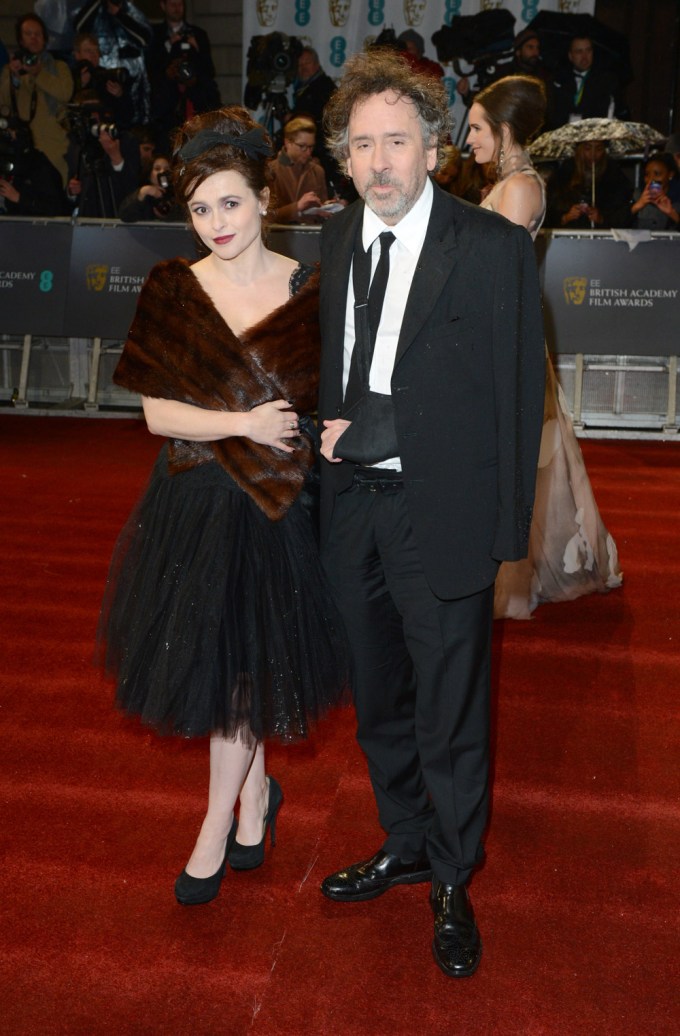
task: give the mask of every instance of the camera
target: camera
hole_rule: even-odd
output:
[[[108,82],[116,83],[124,87],[128,84],[130,76],[129,70],[124,67],[104,68],[100,66],[94,66],[89,60],[80,60],[76,66],[76,70],[79,74],[86,70],[90,74],[92,87],[96,90],[105,89]]]
[[[498,9],[482,11],[474,15],[453,16],[449,25],[445,25],[431,36],[436,49],[438,60],[444,64],[451,60],[456,73],[460,76],[477,75],[477,88],[481,88],[493,80],[499,66],[513,58],[515,16],[510,11]],[[466,71],[461,68],[460,59],[464,60],[473,67]]]
[[[104,131],[112,138],[117,139],[120,135],[115,123],[101,121],[99,114],[99,102],[87,102],[86,104],[67,104],[69,128],[76,141],[82,145],[89,143],[93,137],[96,141]]]
[[[193,48],[189,40],[189,34],[185,31],[172,45],[170,49],[170,56],[176,63],[176,75],[180,83],[187,84],[197,78],[198,72],[191,58]]]
[[[11,180],[15,167],[15,145],[8,132],[4,130],[0,130],[0,178],[7,180]]]
[[[247,82],[244,94],[244,104],[253,110],[257,108],[264,97],[274,101],[273,95],[280,95],[279,105],[285,115],[287,108],[284,95],[287,86],[295,80],[297,72],[297,63],[303,48],[302,42],[296,37],[280,33],[271,33],[267,35],[252,37],[248,51],[246,68]],[[276,116],[281,117],[278,111]]]
[[[163,216],[167,216],[175,206],[175,202],[174,193],[172,189],[172,179],[169,171],[163,171],[157,175],[158,186],[162,189],[164,193],[163,197],[154,202],[154,208],[159,215]]]
[[[23,46],[19,46],[13,53],[12,58],[21,62],[24,66],[31,67],[35,66],[38,62],[41,56],[33,53]]]
[[[648,191],[651,196],[657,197],[661,194],[662,190],[662,185],[660,181],[656,180],[651,180],[648,185]]]
[[[0,117],[0,178],[11,181],[17,168],[17,161],[21,162],[22,157],[30,152],[32,145],[32,137],[29,125],[18,117]]]

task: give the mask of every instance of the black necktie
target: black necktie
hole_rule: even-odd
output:
[[[354,261],[355,317],[355,346],[353,351],[345,397],[344,411],[353,405],[368,388],[370,368],[389,275],[389,250],[396,236],[388,231],[380,234],[380,255],[376,269],[367,292],[370,275],[370,252],[355,253]],[[364,312],[368,319],[364,321]]]

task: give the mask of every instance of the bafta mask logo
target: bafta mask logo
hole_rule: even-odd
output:
[[[561,13],[576,13],[579,11],[581,0],[559,0],[558,8]]]
[[[263,27],[271,27],[276,23],[279,4],[279,0],[257,0],[256,6],[258,22]]]
[[[331,23],[334,27],[342,27],[346,25],[349,17],[351,5],[351,0],[329,0],[329,15]]]
[[[105,289],[106,285],[108,270],[108,266],[97,264],[89,264],[86,268],[86,281],[88,291],[101,292]]]
[[[503,0],[481,0],[480,9],[484,11],[499,9],[503,7]]]
[[[584,301],[586,293],[587,277],[566,277],[563,282],[563,289],[565,300],[569,306],[569,304],[580,306]]]
[[[408,26],[413,27],[419,26],[422,22],[424,17],[427,5],[427,0],[404,0],[404,18]]]

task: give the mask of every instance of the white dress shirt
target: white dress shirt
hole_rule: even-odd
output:
[[[390,231],[396,236],[389,253],[390,261],[389,277],[369,375],[369,386],[372,391],[384,394],[391,394],[391,380],[402,323],[412,281],[424,241],[431,213],[433,194],[432,184],[428,177],[423,191],[411,209],[396,225],[388,226],[366,205],[364,209],[362,240],[365,251],[371,250],[371,279],[375,271],[380,253],[380,246],[373,247],[382,232]],[[353,278],[350,270],[345,323],[343,371],[343,394],[346,389],[352,354],[355,343]],[[377,463],[375,467],[401,468],[400,458],[396,457]]]

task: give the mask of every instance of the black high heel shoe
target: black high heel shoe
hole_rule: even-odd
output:
[[[267,811],[264,818],[264,828],[262,840],[255,845],[243,846],[235,839],[228,855],[230,864],[234,870],[246,870],[253,869],[261,865],[264,860],[266,835],[269,829],[272,848],[276,843],[276,818],[283,800],[282,790],[275,778],[269,775],[269,791]]]
[[[235,840],[238,822],[235,816],[227,838],[224,859],[217,871],[212,875],[206,878],[197,878],[190,875],[184,869],[175,882],[175,893],[177,901],[182,905],[199,905],[212,901],[218,894],[225,871],[228,857]]]

